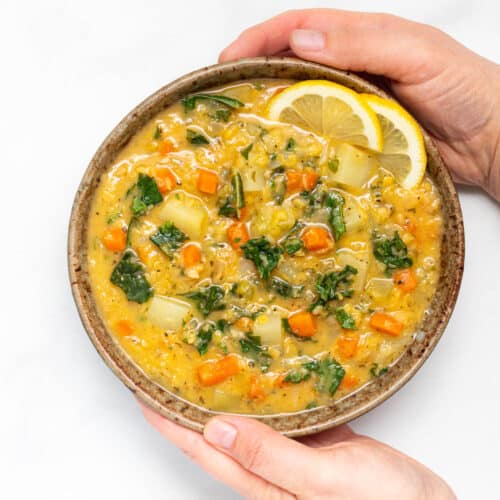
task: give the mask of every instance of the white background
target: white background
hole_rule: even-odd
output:
[[[66,232],[72,199],[87,163],[105,135],[137,103],[164,84],[189,71],[215,62],[219,51],[244,28],[288,8],[312,6],[308,1],[186,1],[88,0],[79,2],[0,0],[0,211],[1,215],[0,272],[0,391],[0,497],[4,499],[91,499],[236,498],[235,494],[213,480],[145,424],[131,395],[102,362],[84,333],[70,295],[66,265]],[[476,190],[459,190],[465,217],[467,252],[464,281],[456,310],[443,338],[431,358],[408,385],[380,407],[353,423],[355,429],[388,443],[430,466],[449,481],[461,499],[498,499],[498,447],[500,443],[500,270],[500,206]],[[378,0],[375,10],[391,12],[438,26],[482,54],[500,63],[500,37],[498,29],[499,1],[426,1],[410,2]],[[371,11],[376,2],[348,0],[313,4]]]

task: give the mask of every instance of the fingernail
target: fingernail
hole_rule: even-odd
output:
[[[237,429],[230,424],[216,419],[208,423],[204,430],[204,436],[207,441],[212,444],[227,449],[231,449],[235,441],[237,433]]]
[[[325,38],[323,33],[317,31],[309,30],[304,30],[300,29],[292,32],[291,39],[292,45],[297,48],[307,51],[318,51],[323,49],[325,45]]]

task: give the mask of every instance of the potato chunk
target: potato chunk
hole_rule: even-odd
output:
[[[261,338],[261,343],[267,345],[277,345],[281,344],[282,338],[282,326],[281,317],[277,314],[261,314],[255,319],[253,334]]]
[[[349,186],[360,188],[368,182],[376,173],[378,165],[376,158],[372,155],[360,149],[345,143],[340,143],[335,149],[335,154],[338,161],[338,169],[334,172],[329,170],[329,178],[333,181]]]
[[[353,279],[353,286],[354,290],[359,291],[364,290],[368,267],[368,257],[366,252],[357,252],[347,249],[342,249],[337,252],[337,262],[342,266],[349,265],[357,269],[357,273]]]
[[[182,327],[185,321],[191,313],[191,305],[183,301],[169,297],[155,295],[152,299],[147,314],[149,320],[155,325],[165,330],[176,330]]]

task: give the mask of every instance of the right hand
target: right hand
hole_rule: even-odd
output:
[[[500,202],[500,66],[477,55],[444,33],[432,27],[390,15],[349,12],[330,9],[311,9],[286,12],[246,30],[220,54],[220,62],[262,55],[277,55],[290,50],[298,57],[351,71],[366,72],[386,77],[393,93],[416,117],[433,138],[445,162],[458,182],[480,186]]]

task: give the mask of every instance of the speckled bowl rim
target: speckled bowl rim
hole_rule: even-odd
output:
[[[224,412],[211,411],[188,401],[155,383],[141,370],[115,341],[104,325],[92,295],[87,268],[87,222],[94,192],[102,175],[112,163],[118,153],[139,129],[160,111],[186,94],[218,85],[251,78],[325,79],[340,83],[360,92],[367,92],[389,97],[384,91],[356,75],[295,58],[267,58],[253,58],[207,67],[188,74],[163,87],[136,107],[119,123],[103,142],[90,162],[76,194],[70,220],[68,240],[68,260],[71,288],[80,317],[90,339],[105,362],[120,379],[139,399],[162,415],[189,428],[200,432],[210,417]],[[438,188],[443,204],[444,226],[441,258],[442,266],[438,289],[431,303],[432,314],[425,317],[420,329],[422,334],[412,342],[405,352],[387,373],[353,393],[330,405],[292,413],[252,416],[290,437],[307,435],[351,421],[379,405],[403,386],[418,370],[431,353],[442,335],[455,305],[462,278],[465,247],[462,214],[457,193],[450,176],[432,140],[424,132],[424,138],[429,160],[428,171]]]

